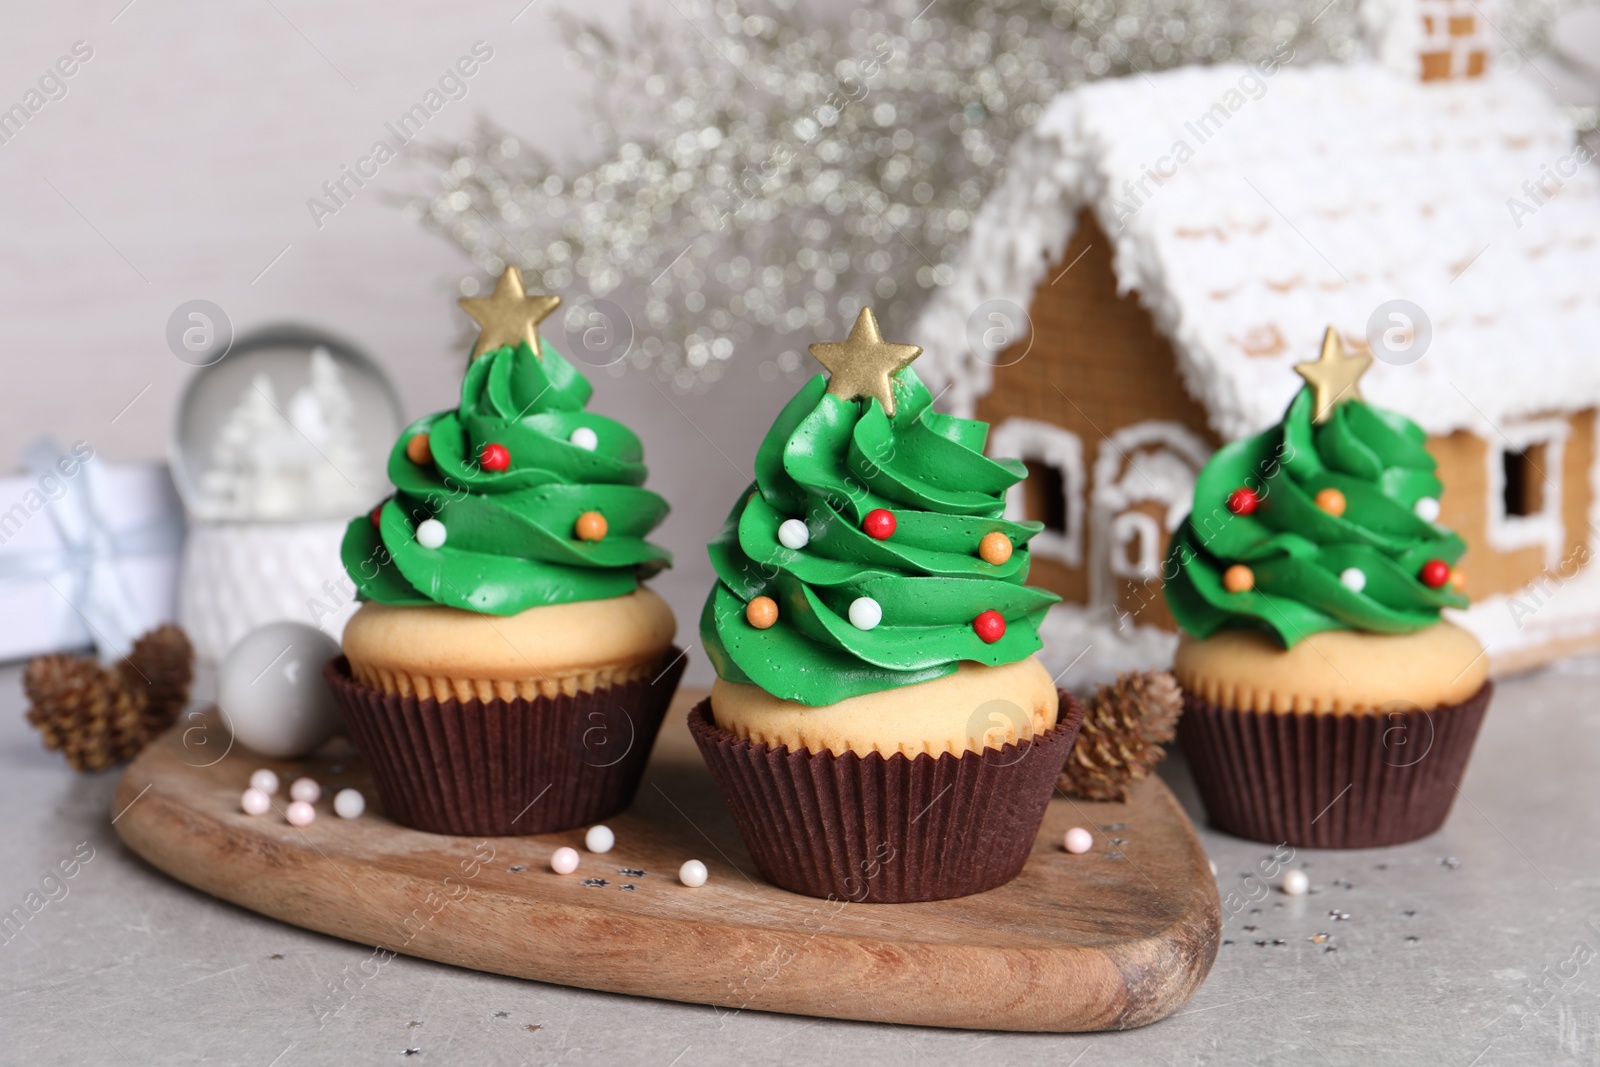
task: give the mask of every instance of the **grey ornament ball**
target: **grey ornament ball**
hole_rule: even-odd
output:
[[[218,682],[218,704],[239,743],[264,756],[288,759],[307,755],[343,728],[342,717],[322,674],[325,663],[341,654],[339,643],[322,631],[302,623],[286,621],[267,624],[248,633],[229,650],[221,664]]]

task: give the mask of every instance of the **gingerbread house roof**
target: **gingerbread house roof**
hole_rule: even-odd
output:
[[[1119,290],[1136,293],[1176,352],[1183,381],[1225,440],[1274,423],[1302,383],[1290,366],[1313,357],[1330,322],[1350,339],[1364,338],[1373,313],[1392,299],[1410,300],[1431,320],[1432,342],[1422,358],[1406,366],[1377,362],[1362,383],[1366,398],[1409,415],[1433,434],[1468,427],[1489,435],[1494,424],[1536,413],[1574,410],[1600,402],[1600,185],[1560,108],[1531,79],[1515,74],[1424,84],[1375,63],[1280,69],[1270,77],[1242,65],[1191,68],[1091,84],[1061,95],[1012,153],[1007,176],[979,213],[950,283],[929,302],[914,338],[928,351],[917,367],[953,409],[966,414],[991,385],[992,362],[976,352],[974,310],[997,299],[1027,308],[1039,286],[1069,265],[1060,262],[1081,210],[1088,207],[1111,242]]]

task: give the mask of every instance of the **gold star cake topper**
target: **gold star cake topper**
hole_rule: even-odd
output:
[[[896,403],[892,387],[892,378],[916,359],[923,352],[919,346],[884,342],[873,312],[864,306],[847,340],[840,342],[817,343],[809,346],[810,353],[828,370],[830,377],[827,392],[846,400],[876,398],[891,418],[896,412]]]
[[[1303,377],[1313,390],[1315,407],[1314,422],[1319,424],[1325,423],[1337,405],[1346,400],[1361,398],[1358,381],[1372,364],[1372,356],[1366,353],[1348,354],[1338,332],[1331,325],[1326,331],[1318,360],[1295,365],[1294,370]]]
[[[526,296],[519,268],[513,265],[507,267],[501,276],[492,296],[484,298],[461,298],[458,303],[480,326],[480,332],[473,349],[473,360],[501,346],[515,346],[525,341],[537,358],[543,358],[536,326],[554,311],[561,301],[560,297],[544,295]]]

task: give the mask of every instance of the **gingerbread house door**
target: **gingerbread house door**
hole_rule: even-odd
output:
[[[1173,531],[1190,509],[1196,477],[1212,449],[1191,430],[1175,422],[1147,421],[1123,427],[1099,442],[1093,473],[1089,513],[1089,607],[1115,615],[1122,627],[1153,626],[1169,630],[1173,624],[1160,590],[1161,566]]]

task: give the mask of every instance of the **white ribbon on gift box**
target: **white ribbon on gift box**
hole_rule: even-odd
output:
[[[61,549],[0,554],[0,586],[40,578],[61,594],[85,622],[101,661],[110,662],[127,654],[144,627],[118,567],[120,560],[135,556],[175,554],[181,546],[185,529],[181,515],[167,514],[138,526],[119,530],[106,521],[105,473],[97,464],[70,456],[46,438],[27,446],[23,462],[37,481],[53,476],[65,486],[64,494],[45,505],[62,543]],[[67,458],[80,467],[75,477],[65,477],[57,464]]]

